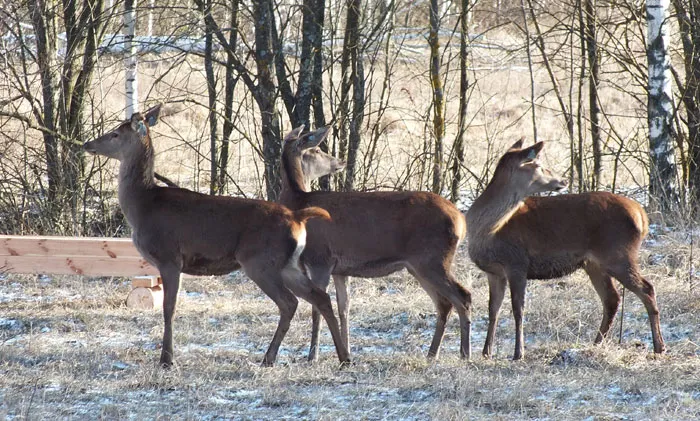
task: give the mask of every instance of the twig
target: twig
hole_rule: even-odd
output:
[[[619,342],[617,343],[621,344],[623,331],[624,313],[625,293],[626,288],[625,288],[623,284],[622,289],[622,299],[620,315],[620,325],[619,338]]]

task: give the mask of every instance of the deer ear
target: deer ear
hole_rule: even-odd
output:
[[[522,153],[521,158],[523,162],[534,161],[538,156],[544,146],[544,142],[537,142],[532,146],[522,150],[521,153]]]
[[[297,140],[303,131],[305,127],[304,123],[298,127],[295,128],[288,133],[284,138],[284,142],[289,142]]]
[[[519,150],[522,149],[522,146],[525,139],[525,137],[523,136],[510,147],[509,151]]]
[[[306,136],[303,147],[305,149],[312,148],[317,146],[325,140],[328,136],[330,132],[330,126],[326,126],[321,128],[320,128]]]
[[[162,104],[158,104],[150,109],[146,112],[145,117],[146,124],[150,127],[151,127],[158,123],[160,111],[161,113]]]

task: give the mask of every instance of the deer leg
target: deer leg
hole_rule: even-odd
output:
[[[350,352],[349,333],[349,310],[350,302],[347,287],[347,276],[338,275],[334,275],[333,278],[335,286],[341,333],[342,338],[349,352]]]
[[[524,352],[523,318],[525,303],[525,296],[527,281],[525,274],[515,273],[508,276],[508,282],[510,286],[511,297],[513,314],[515,323],[515,348],[513,358],[513,360],[518,360],[522,359]]]
[[[312,309],[312,326],[310,346],[308,356],[308,361],[316,361],[318,358],[318,349],[320,329],[320,318],[321,314],[315,306]],[[326,269],[320,270],[316,268],[309,268],[309,274],[314,284],[324,291],[327,291],[327,288],[330,281],[330,269]]]
[[[177,301],[177,297],[180,285],[180,268],[175,264],[169,264],[158,267],[163,281],[164,299],[163,305],[164,327],[160,365],[164,368],[171,368],[173,361],[173,330],[172,325]]]
[[[264,261],[259,261],[252,260],[244,262],[240,262],[247,276],[257,284],[260,288],[277,306],[279,311],[280,317],[277,327],[263,359],[261,365],[265,367],[271,367],[275,362],[278,354],[279,348],[289,328],[298,305],[298,301],[296,297],[284,284],[283,278],[278,268],[270,267],[268,262]]]
[[[454,278],[450,271],[442,265],[427,265],[412,268],[410,272],[415,274],[431,297],[441,297],[440,299],[432,298],[438,308],[438,321],[435,334],[430,348],[429,357],[433,351],[437,356],[439,345],[442,339],[442,335],[449,311],[444,303],[448,301],[458,314],[460,321],[460,356],[465,359],[470,358],[471,354],[470,340],[471,320],[471,294],[460,284]]]
[[[641,276],[638,266],[635,262],[627,262],[624,264],[612,266],[609,270],[610,274],[623,284],[625,287],[638,296],[643,303],[647,311],[651,328],[654,349],[654,353],[659,354],[665,352],[665,345],[660,328],[660,315],[656,299],[654,286]]]
[[[318,287],[298,269],[292,266],[287,266],[282,273],[285,284],[295,294],[315,306],[324,318],[331,332],[331,334],[337,353],[339,359],[341,363],[350,362],[350,355],[341,337],[338,321],[333,312],[329,295],[324,291]]]
[[[492,355],[493,344],[501,307],[504,299],[507,282],[505,277],[489,273],[487,274],[489,285],[489,321],[487,334],[482,354],[485,358],[490,358]]]
[[[435,296],[433,300],[435,304],[437,312],[437,316],[435,330],[433,338],[428,352],[427,357],[437,359],[439,355],[440,346],[443,339],[446,325],[449,315],[453,307],[451,303],[445,297]]]
[[[605,272],[596,263],[588,262],[584,268],[591,280],[594,288],[602,301],[603,309],[603,316],[600,327],[595,339],[594,343],[597,344],[601,343],[608,333],[612,325],[615,316],[618,310],[621,300],[620,295],[617,290],[610,275]]]

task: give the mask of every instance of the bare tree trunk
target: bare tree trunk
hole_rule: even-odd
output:
[[[464,163],[464,139],[467,126],[467,115],[469,82],[468,78],[469,50],[469,15],[471,7],[470,0],[461,0],[461,6],[460,17],[461,23],[460,46],[460,77],[458,123],[458,131],[454,146],[454,154],[452,166],[452,181],[450,195],[450,199],[453,203],[457,203],[459,196],[459,190],[461,185],[462,175],[461,169]]]
[[[37,45],[37,64],[39,68],[42,90],[43,107],[40,115],[35,115],[40,125],[45,128],[43,135],[46,158],[48,181],[48,204],[53,207],[56,203],[62,186],[62,175],[58,141],[56,136],[55,99],[56,82],[54,78],[54,57],[56,57],[56,26],[53,11],[56,7],[54,0],[39,1],[27,1],[31,17]],[[57,216],[52,213],[58,209],[51,209],[48,219],[52,220]]]
[[[314,64],[316,60],[321,60],[320,51],[313,47],[319,44],[317,39],[321,37],[321,29],[316,22],[316,7],[318,7],[318,0],[304,0],[302,10],[302,41],[299,74],[297,82],[297,90],[295,96],[294,120],[293,125],[298,126],[302,124],[309,130],[310,128],[310,118],[311,106],[313,95],[313,86]]]
[[[533,140],[538,141],[537,122],[537,112],[535,98],[536,98],[535,89],[535,81],[533,64],[532,59],[532,50],[531,45],[532,39],[528,22],[527,9],[524,3],[524,0],[520,0],[520,3],[523,20],[523,27],[526,39],[526,50],[530,83],[530,98],[531,116],[533,135]]]
[[[254,1],[253,13],[256,24],[255,28],[255,53],[258,75],[258,85],[256,98],[261,114],[261,126],[263,145],[263,153],[265,162],[266,186],[267,199],[271,201],[277,201],[281,188],[279,165],[281,154],[281,134],[279,117],[275,108],[277,91],[274,81],[273,68],[275,55],[272,49],[272,32],[274,28],[272,16],[272,2],[267,0]]]
[[[217,107],[217,81],[214,71],[213,48],[213,33],[215,29],[211,25],[212,19],[206,19],[206,15],[211,15],[212,11],[212,4],[211,0],[204,0],[200,5],[200,11],[204,17],[205,27],[205,42],[204,65],[207,83],[208,99],[208,112],[210,144],[210,194],[213,195],[222,193],[218,183],[219,179],[218,168],[218,143],[217,122],[218,118],[216,109]]]
[[[689,198],[693,198],[691,204],[697,215],[700,204],[700,2],[692,1],[674,0],[674,6],[679,25],[683,47],[683,54],[686,79],[682,91],[682,99],[687,114],[688,146],[687,179],[689,190]]]
[[[430,31],[428,40],[430,47],[430,74],[433,98],[433,133],[435,142],[434,147],[432,163],[432,189],[433,193],[440,194],[441,190],[443,146],[443,140],[445,131],[444,114],[444,95],[440,73],[439,28],[439,9],[438,0],[431,0],[430,5]]]
[[[351,87],[353,101],[352,114],[348,122],[341,124],[340,149],[340,156],[342,160],[347,152],[345,178],[342,188],[346,191],[352,190],[354,186],[354,179],[356,170],[357,156],[361,140],[360,133],[364,108],[364,71],[360,46],[360,30],[361,0],[348,0],[348,8],[346,26],[344,49],[341,63],[343,78],[341,89],[341,101],[339,109],[342,121],[346,121],[349,104],[350,91]]]
[[[224,118],[222,132],[222,140],[221,149],[218,162],[219,170],[218,190],[223,193],[226,192],[227,180],[227,170],[229,158],[229,146],[234,127],[233,122],[233,102],[235,89],[238,79],[234,74],[234,65],[232,56],[228,55],[225,71],[224,88],[225,92],[224,97]],[[237,44],[238,26],[239,0],[231,0],[230,32],[228,42],[229,47],[235,49]]]
[[[664,23],[667,17],[669,0],[647,0],[648,39],[647,53],[649,80],[648,109],[649,138],[651,159],[650,166],[650,194],[661,209],[672,209],[677,204],[676,171],[673,136],[671,122],[673,111],[670,72],[670,63],[668,49],[670,39],[668,33],[667,27]]]
[[[315,127],[322,127],[326,125],[323,96],[323,59],[323,33],[325,17],[325,0],[316,0],[313,7],[314,15],[314,19],[313,23],[317,31],[317,35],[312,46],[313,50],[316,52],[313,64],[313,75],[311,83],[312,104],[313,108]],[[326,191],[330,190],[330,176],[322,176],[319,181],[319,188]],[[329,152],[328,144],[325,142],[319,145],[324,152]]]
[[[127,120],[131,115],[139,110],[137,71],[137,57],[135,45],[133,39],[135,35],[136,15],[135,9],[137,5],[137,0],[124,0],[124,22],[125,44],[125,69],[126,75],[125,82],[126,100],[125,113]]]
[[[600,108],[598,100],[598,86],[599,82],[600,66],[597,41],[597,23],[595,7],[595,0],[585,0],[586,28],[586,40],[589,71],[589,110],[591,129],[591,137],[593,152],[594,165],[591,186],[591,190],[598,190],[599,186],[602,169],[601,131],[600,124]]]

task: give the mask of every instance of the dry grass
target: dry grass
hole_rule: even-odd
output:
[[[354,365],[339,370],[328,331],[323,329],[321,362],[310,365],[305,359],[310,328],[310,306],[302,304],[280,351],[279,365],[272,369],[257,367],[279,318],[273,304],[250,281],[236,274],[227,277],[184,280],[175,326],[176,368],[166,373],[156,366],[162,327],[161,313],[133,311],[122,304],[129,288],[127,281],[73,277],[39,278],[6,275],[0,282],[0,414],[10,419],[45,419],[51,417],[78,419],[451,419],[691,419],[700,416],[700,348],[697,343],[700,321],[700,288],[687,281],[688,247],[669,235],[647,244],[643,253],[644,272],[656,283],[662,313],[662,329],[670,351],[656,358],[650,352],[650,332],[645,312],[637,297],[627,295],[622,346],[612,339],[601,346],[591,345],[602,311],[597,297],[583,273],[561,280],[530,284],[525,328],[527,349],[524,361],[512,363],[513,327],[508,301],[504,306],[494,360],[484,360],[478,355],[485,335],[488,291],[484,278],[468,260],[463,249],[456,262],[459,280],[472,287],[474,302],[472,337],[474,356],[469,362],[459,360],[457,317],[451,319],[439,361],[430,362],[424,358],[436,318],[429,298],[406,273],[374,280],[355,279],[352,283],[351,335]]]

